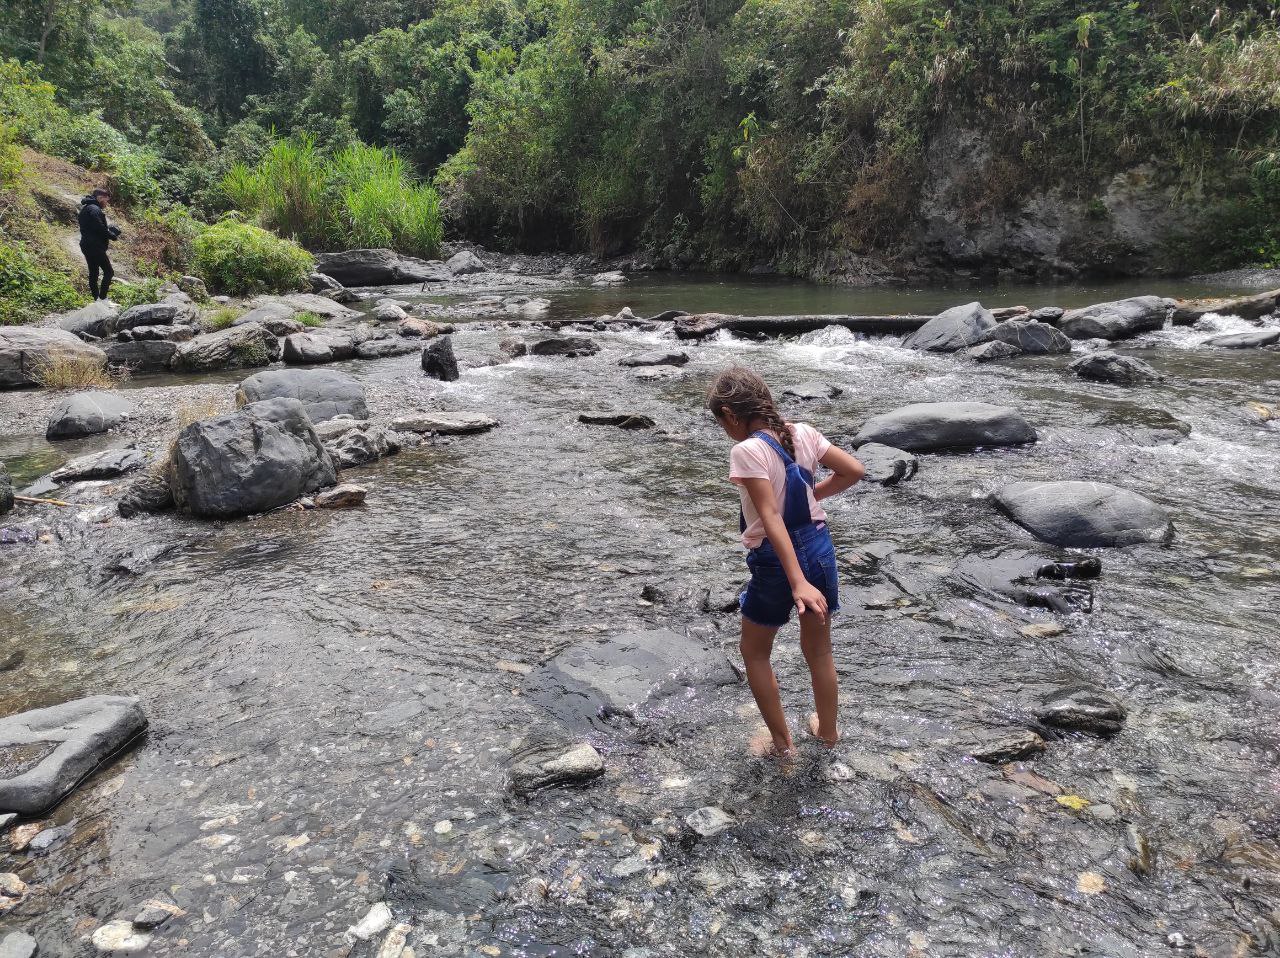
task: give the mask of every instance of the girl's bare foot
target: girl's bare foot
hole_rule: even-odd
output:
[[[791,742],[776,740],[766,728],[761,728],[753,735],[748,744],[748,751],[754,756],[760,758],[772,757],[784,760],[791,758],[794,754],[794,748]]]
[[[810,713],[808,724],[808,729],[812,737],[818,740],[830,748],[835,746],[839,741],[839,736],[838,732],[829,737],[823,736],[820,732],[820,725],[817,713]]]

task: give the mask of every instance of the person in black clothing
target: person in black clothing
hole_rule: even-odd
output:
[[[80,233],[80,247],[88,265],[90,290],[95,299],[107,300],[114,273],[108,254],[109,243],[120,236],[119,228],[109,224],[105,212],[110,196],[105,190],[99,189],[82,199],[78,217]]]

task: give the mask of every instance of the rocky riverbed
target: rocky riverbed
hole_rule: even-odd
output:
[[[98,694],[137,696],[147,733],[53,808],[0,826],[0,934],[31,934],[44,956],[119,953],[214,955],[869,955],[1265,953],[1273,944],[1280,861],[1275,837],[1279,539],[1270,518],[1280,500],[1277,352],[1207,346],[1213,336],[1272,328],[1276,321],[1205,316],[1189,326],[1150,325],[1117,342],[986,361],[828,324],[778,339],[724,329],[677,341],[679,319],[550,330],[493,316],[451,334],[460,376],[450,383],[425,376],[417,353],[322,365],[359,383],[372,426],[391,431],[409,415],[489,417],[493,429],[437,436],[334,476],[367,488],[364,506],[207,521],[172,512],[122,519],[115,510],[125,479],[91,479],[53,487],[66,506],[22,504],[4,517],[0,716]],[[809,745],[790,768],[748,758],[744,746],[759,719],[735,671],[737,618],[727,610],[743,577],[725,440],[701,405],[707,377],[733,360],[753,365],[782,393],[784,411],[846,444],[878,442],[876,479],[832,503],[844,607],[834,627],[845,741],[830,755]],[[107,433],[50,442],[45,425],[60,397],[31,390],[0,395],[0,451],[20,489],[76,457],[131,443],[152,461],[164,457],[182,422],[232,411],[238,387],[256,368],[182,378],[137,376],[120,391],[139,410]],[[1082,544],[1061,511],[1075,502],[1115,503],[1114,488],[1141,499],[1114,545]],[[1156,375],[1128,385],[1080,378],[1070,364],[1102,351],[1144,362]],[[787,705],[798,721],[807,706],[807,674],[791,633],[775,653]],[[1007,409],[968,412],[978,449],[932,442],[940,403]],[[559,337],[592,345],[531,356],[511,347]],[[985,336],[986,318],[969,310],[956,328]],[[552,305],[543,322],[573,320]]]

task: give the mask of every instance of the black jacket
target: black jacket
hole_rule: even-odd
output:
[[[81,243],[88,245],[105,247],[114,237],[112,227],[109,226],[105,212],[93,195],[82,198],[78,216]]]

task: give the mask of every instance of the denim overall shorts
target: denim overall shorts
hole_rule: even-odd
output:
[[[766,442],[782,458],[785,468],[785,488],[782,516],[801,569],[807,581],[825,595],[830,614],[838,611],[838,580],[834,547],[825,522],[813,523],[809,507],[809,491],[814,485],[813,473],[797,464],[772,436],[761,430],[752,435]],[[760,545],[748,551],[747,564],[752,576],[739,600],[741,614],[749,621],[767,627],[781,627],[789,621],[794,608],[792,589],[772,544],[765,538]],[[745,531],[745,516],[740,514],[740,528]]]

